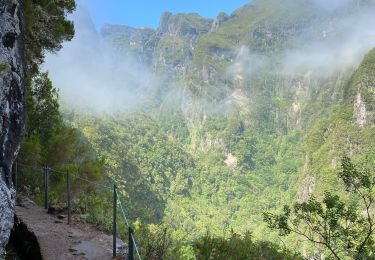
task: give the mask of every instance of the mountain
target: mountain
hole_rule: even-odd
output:
[[[249,230],[256,238],[273,239],[276,235],[268,230],[262,220],[262,211],[277,211],[285,204],[306,200],[313,195],[319,198],[326,190],[337,191],[336,173],[340,165],[340,157],[345,154],[371,168],[375,159],[374,146],[375,36],[374,1],[364,0],[348,1],[292,0],[255,0],[228,15],[222,12],[214,21],[195,14],[163,14],[158,29],[134,28],[124,25],[105,25],[100,33],[104,42],[125,60],[129,57],[143,68],[131,81],[151,75],[152,83],[145,90],[141,84],[127,85],[125,76],[123,88],[138,93],[131,98],[146,97],[147,102],[129,111],[94,115],[86,112],[69,113],[69,122],[80,129],[93,145],[97,154],[104,157],[110,177],[125,186],[122,192],[128,203],[131,219],[141,218],[145,223],[163,223],[173,229],[172,236],[179,241],[190,241],[209,231],[217,235],[229,228],[243,232]],[[305,243],[296,249],[308,254],[314,250]],[[296,247],[297,238],[285,242],[288,247]],[[122,92],[120,84],[116,91]],[[109,89],[110,81],[105,81]]]

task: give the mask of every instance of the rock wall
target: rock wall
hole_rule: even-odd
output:
[[[354,104],[354,114],[356,119],[356,123],[360,126],[363,127],[366,123],[366,105],[363,100],[360,92],[358,92]]]
[[[11,229],[13,225],[15,201],[15,190],[12,181],[12,166],[20,147],[21,136],[24,131],[24,103],[25,69],[24,43],[23,36],[23,17],[22,0],[1,0],[0,3],[0,174],[0,250],[7,244]]]

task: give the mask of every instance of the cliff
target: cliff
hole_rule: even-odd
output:
[[[21,0],[9,0],[0,2],[0,36],[1,40],[0,45],[0,120],[0,169],[1,173],[0,184],[0,248],[6,245],[13,224],[15,201],[15,190],[12,181],[11,171],[13,163],[19,150],[22,133],[24,129],[24,96],[25,74],[24,51],[24,44],[22,36],[23,26],[23,15],[22,11]]]

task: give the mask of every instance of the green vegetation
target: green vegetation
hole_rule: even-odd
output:
[[[207,235],[195,243],[195,259],[260,259],[296,259],[304,259],[297,253],[292,253],[286,249],[282,250],[275,245],[269,242],[254,242],[250,233],[246,233],[243,235],[233,233],[226,237],[214,237]]]
[[[29,90],[26,102],[28,110],[26,119],[27,129],[18,158],[18,162],[24,165],[39,167],[47,163],[49,167],[61,171],[69,170],[89,179],[103,179],[103,162],[94,155],[91,151],[91,147],[79,131],[65,125],[61,114],[59,110],[58,93],[57,89],[53,87],[47,73],[41,73],[33,78]],[[41,188],[42,182],[38,182],[40,176],[35,169],[21,167],[22,171],[21,179],[19,180],[20,188],[19,192],[32,192]],[[65,186],[66,181],[65,175],[51,177],[51,202],[56,203],[64,196]]]
[[[5,64],[0,64],[0,72],[3,72],[9,70],[9,67]]]
[[[235,12],[211,33],[211,22],[195,14],[183,15],[164,14],[159,30],[109,26],[105,30],[105,39],[119,47],[132,47],[126,50],[141,55],[154,70],[161,73],[162,88],[151,92],[151,106],[131,113],[99,115],[81,111],[60,110],[58,90],[53,86],[46,73],[40,73],[36,66],[42,62],[45,51],[58,51],[62,41],[71,39],[74,31],[71,23],[65,20],[64,15],[75,8],[74,1],[59,1],[61,5],[25,0],[26,7],[28,64],[31,70],[27,95],[27,130],[18,161],[26,165],[39,166],[48,162],[50,167],[63,172],[68,170],[76,175],[73,179],[74,210],[82,220],[93,223],[104,230],[111,230],[111,191],[86,184],[76,177],[102,183],[115,182],[124,201],[125,210],[134,226],[136,237],[145,259],[300,259],[304,257],[317,257],[328,252],[341,257],[372,257],[373,218],[361,215],[360,202],[364,202],[368,213],[374,199],[369,189],[373,186],[372,171],[361,170],[345,158],[339,175],[343,183],[336,179],[337,167],[343,154],[350,154],[351,159],[369,169],[373,168],[375,160],[374,103],[374,50],[369,53],[355,72],[350,69],[322,76],[309,72],[286,72],[281,70],[282,55],[292,42],[302,48],[305,43],[295,43],[297,36],[307,30],[313,30],[312,37],[318,37],[330,18],[315,19],[323,10],[311,6],[308,1],[255,0]],[[23,168],[19,189],[36,197],[37,201],[41,201],[38,177],[34,170]],[[65,176],[57,175],[51,178],[52,203],[64,202]],[[244,61],[232,75],[229,68],[237,59],[238,49],[244,45],[258,55]],[[356,123],[357,112],[353,108],[358,92],[365,104],[366,122],[361,126]],[[164,95],[181,91],[189,93],[184,107],[176,100],[166,100]],[[285,241],[267,228],[267,224],[284,234],[300,233],[314,243],[309,243],[292,234]],[[247,71],[257,58],[272,61],[263,63],[253,71]],[[33,18],[42,14],[57,15],[50,25],[43,15],[41,20]],[[338,17],[346,15],[346,10],[337,10]],[[120,236],[126,236],[125,228],[121,225]],[[311,22],[319,20],[316,28],[311,29]]]
[[[38,72],[39,70],[38,66],[42,64],[44,57],[46,51],[51,52],[55,52],[62,48],[62,41],[68,41],[72,39],[74,35],[74,27],[72,21],[66,20],[66,15],[75,9],[76,5],[74,0],[64,0],[56,2],[52,2],[47,0],[23,0],[24,11],[25,15],[25,36],[26,54],[29,78],[32,78],[33,74]]]
[[[308,201],[300,203],[295,203],[292,208],[285,206],[282,214],[265,213],[264,217],[270,228],[277,230],[282,237],[291,233],[295,233],[305,238],[319,247],[323,247],[327,251],[329,255],[337,259],[345,258],[358,259],[369,259],[374,257],[374,245],[373,236],[375,231],[374,226],[374,218],[373,213],[375,190],[375,184],[374,173],[366,169],[360,169],[352,163],[348,157],[342,158],[342,170],[337,174],[344,185],[345,191],[350,194],[348,202],[343,201],[339,196],[326,192],[322,201],[318,201],[312,196]]]
[[[188,44],[183,37],[179,36],[168,36],[170,37],[165,37],[160,41],[158,46],[158,50],[157,50],[160,54],[160,55],[166,60],[158,62],[160,63],[167,66],[175,67],[180,64],[185,64],[186,60],[190,59],[192,54],[190,53],[190,49]]]
[[[375,71],[375,49],[374,49],[367,54],[366,54],[359,68],[355,72],[351,83],[354,85],[358,85],[359,84],[365,79],[371,80],[374,76],[375,74],[374,69]]]
[[[161,22],[161,29],[163,30],[166,23],[173,24],[176,33],[181,35],[198,34],[203,34],[208,32],[211,28],[212,20],[203,18],[199,14],[195,13],[185,14],[180,14],[172,15],[169,13],[164,13]]]
[[[26,105],[27,109],[26,120],[26,132],[18,158],[21,172],[18,192],[33,196],[38,202],[42,201],[40,192],[42,184],[40,180],[39,167],[47,163],[51,168],[64,172],[68,170],[77,174],[78,176],[92,180],[103,180],[103,161],[93,153],[89,144],[78,130],[66,125],[60,111],[58,91],[49,79],[48,74],[39,72],[39,66],[43,61],[46,51],[53,52],[58,51],[62,46],[62,42],[72,39],[74,32],[73,22],[66,20],[66,15],[75,9],[75,1],[67,0],[55,2],[40,0],[24,0],[26,59],[28,80],[26,87]],[[56,203],[63,200],[66,180],[64,174],[51,175],[50,183],[51,187],[50,203]],[[79,195],[88,191],[84,187],[73,187],[73,192]]]
[[[18,159],[19,163],[34,167],[38,167],[47,163],[54,169],[59,170],[77,172],[80,176],[95,179],[102,179],[102,161],[92,154],[90,147],[78,130],[66,126],[59,110],[58,90],[53,86],[46,73],[39,73],[39,66],[43,61],[46,51],[53,52],[58,51],[62,46],[63,41],[71,40],[74,34],[73,22],[66,20],[66,15],[75,9],[75,0],[67,0],[55,2],[40,0],[24,0],[26,60],[28,81],[26,87],[26,105],[27,109],[26,122],[26,132]],[[33,168],[24,168],[19,182],[20,192],[25,192],[29,194],[39,196],[40,185],[38,171]],[[63,195],[65,179],[65,175],[60,175],[51,178],[51,202],[58,202]],[[40,196],[35,199],[40,200]]]
[[[138,220],[135,225],[139,240],[143,246],[143,258],[146,259],[219,259],[303,259],[298,253],[293,253],[285,248],[281,248],[273,243],[264,241],[255,241],[251,234],[248,232],[244,234],[237,234],[232,231],[230,233],[219,236],[214,236],[207,233],[201,237],[189,243],[182,238],[176,238],[172,239],[172,231],[167,225],[142,225]]]
[[[351,79],[352,71],[340,71],[328,77],[300,73],[288,75],[278,69],[279,55],[290,39],[309,26],[310,20],[322,10],[312,9],[307,3],[289,3],[280,11],[270,7],[275,1],[263,2],[255,2],[237,11],[214,32],[200,35],[196,46],[192,50],[181,35],[167,35],[158,42],[154,56],[165,59],[167,65],[162,71],[177,76],[193,93],[193,109],[181,111],[172,105],[156,102],[155,109],[136,111],[129,115],[102,116],[76,113],[69,116],[70,125],[81,129],[97,154],[104,155],[106,172],[122,187],[121,193],[127,202],[126,209],[133,221],[139,218],[137,222],[142,227],[137,231],[152,235],[139,235],[145,249],[144,256],[158,258],[204,259],[211,251],[213,259],[223,257],[228,253],[236,259],[244,258],[261,247],[262,242],[250,242],[259,239],[281,242],[292,251],[303,252],[305,257],[319,254],[315,246],[305,242],[298,245],[299,237],[293,236],[282,242],[277,238],[277,234],[269,231],[261,216],[264,211],[276,212],[286,205],[314,196],[317,202],[339,185],[335,175],[338,162],[343,153],[351,153],[354,160],[372,167],[375,158],[371,148],[375,145],[374,133],[370,120],[363,128],[354,123],[353,101],[347,95],[349,88],[356,95],[357,88]],[[228,80],[227,69],[242,43],[267,56],[273,55],[274,64],[267,64],[252,76],[241,70],[241,81]],[[220,102],[238,88],[247,103],[235,102],[224,108]],[[238,236],[223,236],[224,230],[242,231]],[[370,88],[364,95],[369,108],[372,102]],[[183,77],[175,70],[179,65],[187,69]],[[373,71],[363,72],[360,66],[356,73],[363,73],[365,79]],[[276,248],[281,253],[279,245],[272,245],[263,252]],[[290,15],[286,15],[291,8],[299,10]],[[242,248],[237,256],[233,248]],[[254,240],[245,235],[250,231]],[[346,199],[344,192],[338,193]],[[227,247],[228,252],[219,250]],[[197,245],[204,249],[198,250]]]

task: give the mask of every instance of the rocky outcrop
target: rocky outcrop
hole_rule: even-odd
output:
[[[154,30],[146,27],[144,28],[135,28],[123,25],[112,25],[108,24],[103,26],[100,33],[103,38],[107,41],[113,44],[117,49],[127,52],[131,53],[141,62],[145,64],[150,65],[152,61],[154,50],[159,40]],[[80,25],[78,22],[76,28]],[[93,30],[96,27],[92,26]]]
[[[24,44],[22,35],[23,27],[23,14],[21,0],[6,0],[0,2],[0,114],[0,170],[1,174],[0,181],[0,248],[3,248],[7,243],[13,223],[15,202],[15,190],[12,181],[11,174],[12,166],[19,149],[22,134],[24,130],[24,95],[25,73]]]
[[[160,22],[160,26],[158,30],[158,33],[163,36],[190,36],[205,34],[210,32],[212,26],[213,20],[211,19],[206,19],[202,17],[196,13],[184,14],[177,14],[173,15],[173,14],[169,12],[165,12],[162,16]]]
[[[42,260],[41,252],[39,244],[36,236],[32,230],[30,230],[28,226],[19,217],[15,216],[15,223],[9,241],[9,243],[13,245],[16,249],[19,255],[20,255],[25,259],[29,259]]]
[[[364,126],[366,122],[366,106],[363,100],[360,92],[358,92],[354,104],[354,112],[356,120],[356,123],[360,126]]]
[[[225,156],[224,164],[229,168],[235,168],[237,165],[238,161],[237,156],[236,158],[233,154],[229,153]]]
[[[300,189],[298,195],[298,200],[300,203],[303,202],[307,202],[310,198],[314,191],[316,182],[314,176],[312,176],[309,172],[309,166],[310,160],[307,154],[305,156],[305,160],[303,170],[304,177],[303,184]]]
[[[375,125],[375,48],[368,52],[365,56],[357,70],[352,75],[350,83],[347,89],[345,99],[351,101],[347,103],[348,105],[351,103],[353,110],[353,120],[358,126],[362,127],[371,126]]]
[[[315,179],[310,175],[306,175],[304,181],[303,181],[304,183],[301,190],[299,192],[298,201],[301,202],[307,202],[310,198],[314,191],[315,187]]]
[[[226,13],[222,12],[221,12],[214,21],[211,28],[211,32],[213,32],[217,31],[220,26],[230,18]]]

